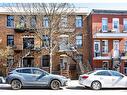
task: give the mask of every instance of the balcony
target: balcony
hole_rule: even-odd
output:
[[[92,59],[97,60],[110,60],[111,58],[111,56],[110,55],[106,56],[102,56],[101,53],[102,52],[95,52],[94,54],[94,58]]]
[[[102,32],[101,30],[99,31],[97,31],[94,35],[93,33],[93,38],[120,38],[127,37],[127,33],[123,32],[117,32],[113,30],[110,30]]]

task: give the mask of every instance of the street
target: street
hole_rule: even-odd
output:
[[[24,88],[20,90],[12,90],[9,85],[4,86],[0,86],[0,95],[117,95],[121,94],[122,95],[126,95],[127,93],[127,89],[119,89],[121,88],[117,89],[119,88],[115,89],[106,89],[96,90],[92,90],[88,88],[85,88],[78,84],[78,81],[72,80],[74,81],[71,81],[69,82],[67,87],[64,87],[59,90],[53,90],[46,88]]]

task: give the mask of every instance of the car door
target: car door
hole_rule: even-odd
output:
[[[38,69],[32,69],[33,76],[32,74],[33,78],[33,84],[36,85],[40,86],[47,85],[48,85],[49,82],[48,73],[45,72],[45,71]]]
[[[101,82],[103,88],[104,87],[111,87],[112,81],[112,77],[110,73],[107,71],[109,70],[105,71],[98,71],[98,72],[93,75],[95,75],[94,80],[97,80]]]
[[[127,77],[124,75],[116,71],[111,71],[112,77],[113,75],[112,82],[112,86],[115,87],[127,87]]]
[[[27,68],[29,69],[20,69],[20,73],[19,74],[22,78],[23,83],[26,85],[31,85],[33,81],[31,69]]]

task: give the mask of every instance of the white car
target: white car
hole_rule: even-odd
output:
[[[79,76],[79,84],[80,84],[86,87],[89,87],[95,90],[98,90],[102,88],[127,88],[127,76],[124,75],[116,71],[110,70],[98,70],[90,72],[89,72],[85,74]]]

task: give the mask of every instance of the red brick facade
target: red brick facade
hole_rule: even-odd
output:
[[[95,69],[100,69],[105,68],[105,63],[108,62],[106,68],[107,69],[112,69],[116,67],[119,71],[125,74],[127,74],[126,70],[127,66],[126,50],[127,32],[125,30],[126,24],[123,20],[127,18],[127,11],[123,11],[107,10],[93,10],[90,15],[89,18],[90,18],[89,22],[91,26],[90,31],[92,32],[92,36],[93,40],[92,42],[93,50],[92,48],[93,56],[93,62],[92,62],[94,70]],[[115,28],[113,30],[113,27],[115,27],[118,29],[118,32],[116,32]],[[107,31],[103,32],[103,28],[105,27]],[[102,23],[102,19],[106,19],[106,21]],[[114,48],[118,48],[118,52],[114,51],[117,50]],[[115,21],[113,23],[113,19],[117,20]],[[103,27],[103,23],[105,24],[105,26]],[[107,51],[106,53],[102,52],[104,51]],[[115,57],[118,53],[118,55],[115,59]],[[104,47],[106,47],[105,50],[104,49]],[[107,42],[104,41],[106,40]],[[98,49],[99,47],[99,51]],[[116,24],[113,24],[114,23]]]

